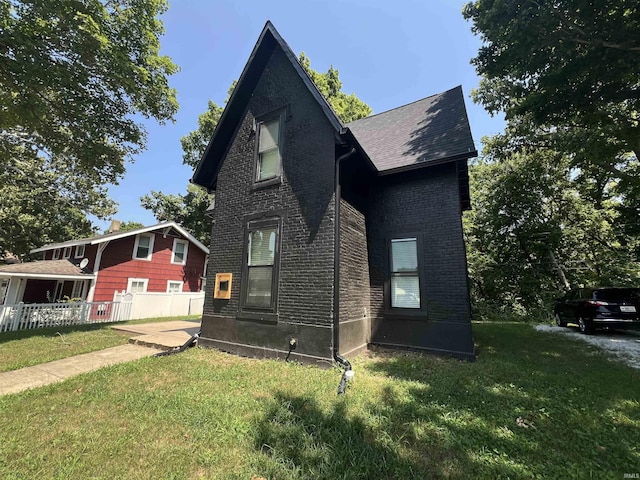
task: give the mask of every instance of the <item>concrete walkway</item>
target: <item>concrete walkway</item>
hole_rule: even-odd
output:
[[[61,381],[67,378],[108,366],[131,361],[150,356],[165,350],[169,350],[183,345],[191,336],[199,331],[201,323],[189,321],[172,321],[134,325],[119,325],[111,327],[117,330],[137,334],[129,340],[129,344],[114,347],[71,357],[17,370],[0,373],[0,395],[11,394]]]

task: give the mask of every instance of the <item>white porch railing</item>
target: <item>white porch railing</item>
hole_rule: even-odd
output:
[[[13,305],[0,306],[0,332],[59,326],[80,325],[84,324],[114,322],[129,320],[131,312],[131,302],[87,302],[50,304],[27,304],[21,303]]]

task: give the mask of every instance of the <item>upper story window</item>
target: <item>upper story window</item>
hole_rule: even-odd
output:
[[[71,247],[65,247],[63,251],[63,258],[65,259],[69,259],[71,256]]]
[[[60,254],[61,252],[59,248],[57,248],[53,250],[52,257],[53,260],[56,260],[60,258]]]
[[[75,248],[75,258],[80,258],[84,257],[85,251],[85,245],[77,245]]]
[[[152,256],[155,236],[152,234],[140,234],[136,236],[134,245],[133,254],[133,259],[147,260],[151,260]]]
[[[282,113],[277,113],[257,122],[257,136],[256,159],[255,177],[254,181],[257,183],[264,182],[271,180],[278,180],[281,173],[281,139]]]
[[[390,283],[390,304],[391,308],[415,309],[420,309],[421,305],[420,296],[420,279],[418,257],[417,238],[400,238],[396,239],[392,239],[390,245],[391,274]]]
[[[188,242],[184,240],[174,239],[172,251],[172,256],[171,263],[176,264],[185,265],[186,263],[188,247]]]

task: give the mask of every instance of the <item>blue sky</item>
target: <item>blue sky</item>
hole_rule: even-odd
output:
[[[339,71],[345,93],[354,93],[379,113],[449,89],[458,85],[463,86],[473,136],[479,151],[481,137],[503,131],[504,123],[501,118],[493,118],[469,98],[470,91],[478,85],[478,78],[469,60],[477,53],[480,42],[460,13],[465,1],[451,0],[392,1],[366,0],[326,1],[311,0],[258,2],[240,2],[236,0],[175,0],[163,17],[166,33],[161,39],[162,53],[171,57],[182,70],[170,78],[170,85],[177,89],[180,106],[175,122],[160,126],[152,121],[146,122],[149,147],[128,166],[126,175],[119,185],[110,188],[110,196],[120,204],[116,218],[122,221],[137,221],[147,225],[156,223],[152,214],[140,206],[139,197],[153,190],[176,194],[184,193],[192,171],[182,164],[180,138],[196,128],[198,115],[205,110],[209,99],[221,105],[232,81],[238,78],[266,21],[270,20],[296,54],[304,50],[315,70],[325,72],[331,64]],[[102,231],[110,222],[95,222]]]

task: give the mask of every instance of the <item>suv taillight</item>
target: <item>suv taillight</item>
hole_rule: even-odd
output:
[[[609,304],[611,303],[602,301],[594,300],[588,300],[586,303],[590,305],[599,306],[604,306],[611,305]]]

